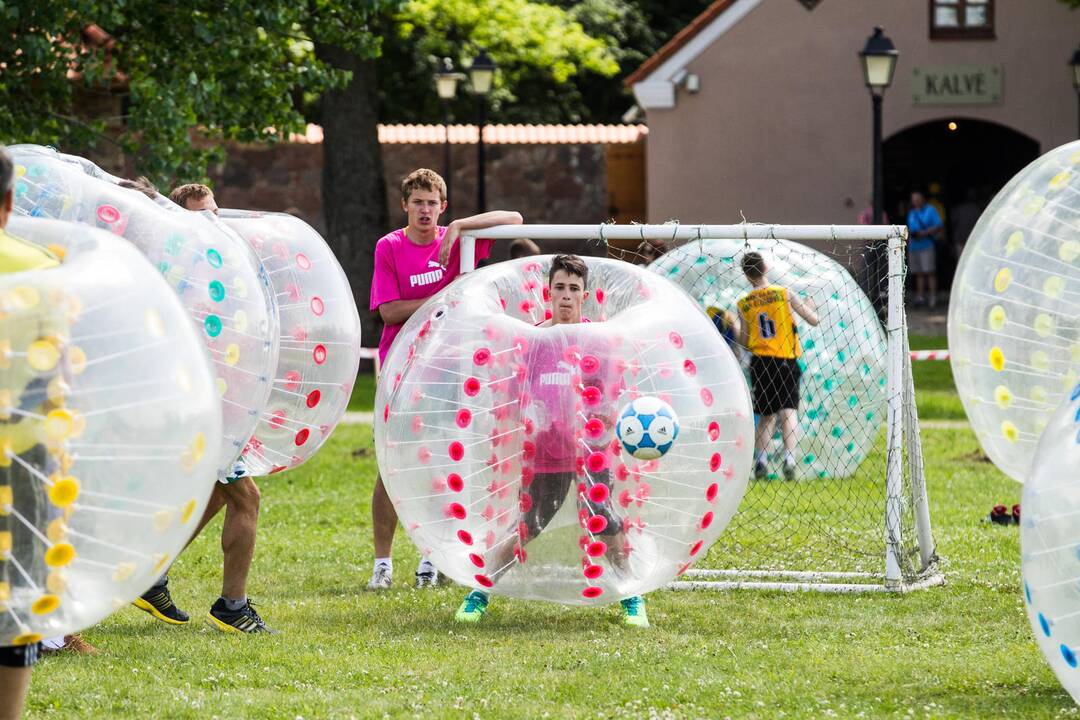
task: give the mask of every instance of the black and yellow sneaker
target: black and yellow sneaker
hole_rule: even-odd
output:
[[[190,620],[190,616],[185,612],[177,607],[173,601],[167,583],[152,587],[140,597],[133,601],[134,606],[146,612],[157,619],[169,624],[176,625],[187,624]]]
[[[268,626],[261,618],[255,610],[251,602],[247,601],[244,606],[237,610],[229,610],[224,599],[219,597],[210,610],[207,616],[207,623],[216,629],[228,633],[256,633],[277,634],[277,632]]]

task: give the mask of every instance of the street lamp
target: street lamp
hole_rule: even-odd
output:
[[[868,39],[863,49],[859,52],[865,83],[871,93],[873,114],[872,165],[872,186],[873,224],[881,224],[883,220],[882,114],[882,103],[885,90],[890,86],[899,54],[894,45],[879,25]],[[870,249],[868,260],[870,274],[868,279],[870,295],[881,312],[882,308],[880,280],[882,273],[882,252],[879,246]]]
[[[483,132],[486,120],[486,98],[491,89],[497,64],[482,49],[470,66],[469,72],[471,91],[477,98],[477,118],[478,134],[477,157],[477,213],[486,212],[485,163],[485,152]]]
[[[1075,91],[1076,90],[1078,101],[1078,127],[1080,127],[1080,45],[1071,57],[1070,64],[1072,71],[1072,78]],[[1078,136],[1080,136],[1080,129],[1078,129]]]
[[[452,177],[451,148],[449,138],[450,112],[450,104],[456,95],[458,82],[465,76],[454,71],[453,62],[447,57],[441,60],[435,75],[436,88],[438,96],[442,102],[445,137],[444,138],[444,179],[446,184],[447,204],[446,215],[450,218],[450,208]]]

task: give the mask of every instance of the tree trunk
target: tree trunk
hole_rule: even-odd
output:
[[[326,239],[342,265],[351,285],[361,319],[363,345],[376,346],[382,325],[377,314],[368,311],[374,263],[374,251],[377,240],[389,230],[383,165],[377,131],[378,122],[375,65],[337,47],[315,43],[316,56],[332,66],[353,72],[348,86],[324,94],[321,101],[321,121],[323,129],[323,156],[322,195],[326,226]]]

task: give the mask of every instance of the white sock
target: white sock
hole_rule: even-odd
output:
[[[421,560],[417,568],[416,573],[419,574],[432,573],[437,572],[436,567],[426,558]]]
[[[391,573],[393,570],[392,558],[388,557],[382,558],[376,558],[374,564],[374,568],[377,569],[381,565],[385,566]]]
[[[793,454],[791,451],[787,451],[785,455],[785,463],[789,465],[795,465],[795,459]]]
[[[767,450],[762,450],[758,456],[757,463],[762,464],[762,465],[767,464]]]

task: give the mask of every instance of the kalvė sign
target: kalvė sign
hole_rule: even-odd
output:
[[[956,65],[954,66],[934,66],[914,67],[912,73],[912,92],[913,104],[917,106],[946,105],[988,105],[1001,103],[1002,97],[1002,65]]]

